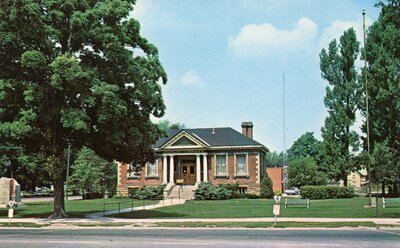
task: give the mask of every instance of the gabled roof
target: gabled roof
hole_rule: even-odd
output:
[[[167,137],[162,138],[155,143],[154,148],[161,148],[172,139],[181,133],[184,132],[188,134],[206,144],[210,147],[240,146],[260,146],[264,147],[263,145],[254,140],[249,138],[241,133],[231,128],[227,127],[221,128],[205,128],[187,129],[183,129],[169,130],[167,133]]]

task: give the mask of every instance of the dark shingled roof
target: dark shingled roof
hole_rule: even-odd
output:
[[[185,129],[168,130],[168,136],[163,138],[159,139],[154,146],[155,148],[159,148],[183,130],[192,135],[196,138],[198,137],[213,147],[217,146],[263,146],[254,140],[249,138],[241,133],[233,129],[228,127],[222,128],[207,128]]]

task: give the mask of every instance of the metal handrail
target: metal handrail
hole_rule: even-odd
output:
[[[106,205],[117,205],[118,203],[118,213],[122,212],[121,211],[121,204],[125,203],[129,203],[130,202],[131,204],[131,208],[133,212],[133,204],[134,200],[130,200],[132,201],[122,201],[117,202],[103,203],[103,216],[105,216],[106,209]]]

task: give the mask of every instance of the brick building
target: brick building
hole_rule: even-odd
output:
[[[154,150],[157,156],[155,163],[148,163],[142,167],[141,171],[133,172],[128,172],[129,164],[118,163],[118,184],[117,189],[119,193],[126,194],[129,187],[157,186],[163,184],[167,185],[167,191],[171,191],[177,182],[183,183],[185,185],[193,185],[197,186],[200,182],[210,182],[215,185],[227,183],[234,183],[238,182],[243,191],[254,192],[258,192],[260,188],[260,182],[266,173],[266,154],[268,150],[265,146],[253,140],[253,124],[250,122],[242,122],[242,134],[231,128],[205,128],[170,130],[168,132],[168,136],[157,141],[154,146]]]
[[[267,169],[267,173],[270,178],[271,178],[273,185],[273,189],[274,191],[278,190],[281,192],[283,192],[282,183],[283,176],[283,172],[282,167],[270,167],[268,168]]]

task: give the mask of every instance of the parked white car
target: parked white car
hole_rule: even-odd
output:
[[[284,191],[285,194],[290,195],[298,195],[300,194],[300,190],[296,187],[291,187]]]

